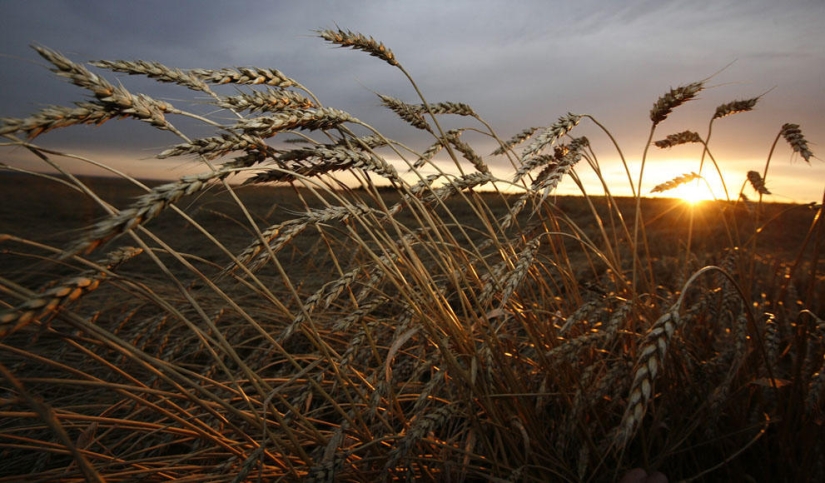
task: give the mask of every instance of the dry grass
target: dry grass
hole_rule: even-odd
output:
[[[466,103],[429,103],[391,50],[372,38],[340,30],[318,32],[327,42],[364,51],[405,73],[418,100],[413,103],[381,95],[380,102],[434,139],[418,149],[392,140],[349,113],[326,106],[300,83],[273,69],[181,70],[145,61],[100,61],[93,67],[150,78],[203,95],[238,119],[227,125],[137,93],[47,48],[36,49],[58,73],[94,96],[74,107],[49,107],[25,119],[2,119],[3,146],[31,151],[32,166],[3,177],[9,202],[2,204],[0,310],[0,481],[245,481],[366,481],[407,479],[445,481],[615,481],[633,468],[662,471],[672,479],[820,480],[825,478],[822,416],[825,366],[822,206],[763,204],[775,141],[762,169],[746,179],[760,196],[756,204],[727,198],[691,209],[669,200],[642,200],[643,167],[636,181],[624,163],[634,198],[615,198],[605,182],[602,193],[573,198],[549,197],[561,181],[579,183],[578,172],[603,169],[586,137],[571,137],[580,123],[590,123],[612,136],[593,116],[569,113],[550,126],[526,129],[505,141]],[[158,157],[191,157],[204,163],[204,173],[169,183],[147,185],[113,171],[117,181],[79,178],[61,169],[66,154],[32,144],[39,135],[78,124],[98,124],[117,117],[134,119],[180,136],[180,143],[158,153]],[[677,149],[685,141],[703,144],[698,170],[655,187],[657,192],[700,179],[705,159],[717,167],[710,145],[713,121],[752,110],[761,96],[716,107],[704,139],[692,130],[666,137],[657,147]],[[704,87],[704,80],[671,90],[653,104],[647,154],[658,126]],[[798,126],[785,123],[776,136],[807,161],[813,156]],[[494,154],[482,157],[463,134],[472,130],[500,143]],[[212,136],[190,139],[175,123],[184,117],[215,129]],[[493,155],[513,164],[513,176],[500,180],[489,168]],[[53,189],[60,206],[44,206],[28,189]],[[443,131],[440,116],[463,116],[468,127]],[[61,171],[61,176],[36,174],[39,162]],[[342,171],[356,179],[355,185],[342,183]]]

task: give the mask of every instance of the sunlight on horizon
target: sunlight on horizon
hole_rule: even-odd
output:
[[[697,180],[679,186],[671,190],[661,193],[663,197],[669,197],[678,198],[691,205],[695,205],[701,202],[713,200],[714,198],[713,194],[703,180]]]
[[[101,164],[114,168],[138,179],[170,182],[205,171],[205,166],[192,158],[156,159],[145,151],[139,152],[75,148],[73,154],[89,158],[60,158],[64,168],[77,176],[118,176],[116,172],[105,169]],[[691,204],[711,200],[726,200],[726,192],[717,172],[706,164],[702,172],[702,179],[690,181],[671,189],[655,193],[651,192],[654,187],[698,170],[696,159],[667,158],[653,160],[647,163],[641,196],[647,198],[667,198],[682,199]],[[804,177],[800,179],[797,167],[778,164],[772,170],[769,183],[772,194],[764,201],[775,202],[806,203],[812,200],[821,200],[822,195],[807,187],[819,179],[822,166],[805,166]],[[619,197],[632,196],[627,177],[619,160],[604,158],[602,175],[611,195]],[[513,167],[500,162],[490,164],[491,171],[500,181],[495,186],[488,184],[478,187],[479,191],[499,190],[505,193],[521,194],[525,186],[513,182]],[[6,154],[1,161],[14,171],[20,169],[55,174],[54,168],[39,164],[28,151],[18,150]],[[592,169],[582,163],[573,170],[581,181],[588,196],[605,196],[604,186]],[[730,168],[725,174],[730,201],[736,201],[746,179],[745,171]],[[584,193],[568,174],[551,194],[561,196],[580,196]],[[443,171],[453,178],[457,175],[454,163],[447,159],[434,159],[435,169],[423,168],[419,174],[424,176]],[[409,172],[409,165],[391,157],[389,162],[397,169],[401,177],[411,184],[419,182],[421,178]],[[337,179],[352,187],[360,184],[353,175],[345,171],[336,173]],[[629,163],[634,184],[638,181],[638,164]],[[240,183],[249,176],[241,175],[230,179],[230,183]],[[755,195],[750,185],[744,185],[744,193],[750,197]],[[254,173],[257,168],[251,167],[248,172]],[[443,184],[440,180],[435,186]]]

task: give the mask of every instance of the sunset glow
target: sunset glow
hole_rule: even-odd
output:
[[[703,201],[713,200],[713,195],[705,183],[700,180],[681,185],[669,192],[670,196],[682,199],[685,202],[694,205]]]

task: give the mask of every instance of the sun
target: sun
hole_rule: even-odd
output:
[[[727,192],[722,179],[709,179],[692,171],[690,173],[679,176],[660,186],[665,188],[665,194],[670,197],[680,199],[689,206],[694,207],[706,201],[711,201],[717,199],[716,193]]]
[[[710,193],[706,186],[700,183],[688,183],[675,189],[673,194],[677,196],[690,205],[695,205],[704,201],[711,199]]]
[[[680,199],[684,202],[692,206],[695,206],[705,201],[714,199],[713,194],[706,183],[692,181],[681,185],[667,192],[668,195]]]

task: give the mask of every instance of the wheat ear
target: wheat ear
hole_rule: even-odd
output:
[[[241,68],[226,68],[217,70],[203,69],[193,69],[187,72],[198,77],[206,82],[220,85],[225,84],[254,85],[265,85],[284,88],[296,86],[300,86],[299,83],[283,74],[282,72],[275,69],[266,69],[254,67],[245,67]]]
[[[694,172],[684,174],[676,177],[670,180],[655,186],[650,192],[653,193],[662,192],[677,188],[677,187],[690,182],[691,181],[702,178],[701,176]]]
[[[501,305],[504,306],[508,301],[527,274],[534,260],[540,244],[540,240],[537,237],[526,244],[516,261],[514,270],[510,272],[502,283],[503,287],[501,298]]]
[[[629,441],[645,414],[647,405],[653,393],[652,386],[665,358],[670,340],[671,340],[679,322],[678,303],[661,316],[652,327],[641,346],[641,351],[636,363],[636,367],[627,406],[621,421],[616,441],[622,447]]]
[[[515,135],[507,141],[501,146],[492,152],[491,155],[499,155],[503,154],[508,150],[530,138],[534,133],[540,129],[540,127],[532,127],[525,129]]]
[[[158,128],[171,131],[184,138],[183,134],[178,131],[165,119],[164,113],[171,113],[180,114],[181,112],[168,103],[156,100],[143,94],[133,95],[124,88],[119,86],[114,86],[101,77],[93,73],[83,66],[72,61],[55,51],[35,45],[34,49],[45,59],[54,65],[53,71],[59,76],[67,78],[74,84],[91,91],[97,100],[108,110],[120,116],[133,117],[149,123]]]
[[[672,110],[690,100],[694,98],[704,87],[704,82],[700,81],[676,88],[671,90],[656,101],[650,112],[650,118],[654,126],[665,120]]]
[[[114,269],[128,260],[142,253],[143,249],[128,247],[114,250],[97,263],[106,270],[91,270],[60,281],[54,286],[46,289],[41,293],[27,300],[21,304],[11,309],[0,311],[0,339],[22,328],[33,321],[58,311],[62,308],[86,294],[95,290],[100,286],[101,281],[107,277],[107,272]]]
[[[76,243],[65,252],[67,256],[83,253],[88,253],[117,236],[127,232],[157,217],[162,211],[182,198],[205,189],[210,186],[215,180],[222,179],[234,173],[236,169],[228,169],[204,173],[197,175],[183,177],[177,182],[164,184],[154,188],[148,193],[142,196],[130,207],[94,225],[85,240]]]
[[[313,130],[324,130],[334,128],[345,122],[360,123],[357,119],[345,112],[332,108],[318,108],[316,109],[297,109],[278,112],[270,116],[239,120],[231,129],[243,131],[245,133],[267,138],[271,137],[278,133],[288,130],[296,129]]]
[[[747,176],[748,181],[757,193],[764,195],[769,195],[772,193],[766,188],[765,182],[761,175],[756,171],[748,171]]]
[[[155,157],[162,159],[176,156],[189,155],[197,155],[202,157],[207,160],[216,159],[234,151],[249,151],[254,150],[260,153],[272,154],[273,150],[260,137],[246,134],[237,135],[232,133],[224,133],[217,136],[195,139],[174,146],[163,151]]]
[[[22,131],[29,139],[33,139],[41,134],[53,130],[79,124],[90,124],[99,125],[115,117],[117,113],[112,113],[103,106],[99,104],[88,102],[78,102],[74,107],[50,106],[26,118],[0,118],[0,135],[14,134]]]
[[[565,175],[567,175],[581,159],[583,155],[583,149],[589,145],[589,140],[584,137],[576,138],[567,145],[558,149],[554,158],[556,162],[548,165],[543,171],[538,174],[532,185],[532,190],[536,192],[542,191],[541,198],[539,204],[547,197],[549,193],[557,187]]]
[[[691,131],[685,131],[680,133],[669,135],[663,140],[655,141],[654,144],[659,148],[669,148],[677,145],[689,143],[701,143],[702,140],[698,133]]]
[[[431,412],[422,415],[414,420],[406,432],[393,449],[389,452],[387,461],[384,466],[385,470],[390,470],[395,468],[401,459],[405,457],[429,432],[438,430],[441,427],[454,415],[458,412],[458,404],[450,404],[442,406]]]
[[[810,162],[810,158],[814,156],[808,147],[808,144],[802,133],[799,125],[787,123],[782,126],[781,133],[782,135],[792,148],[796,152],[800,154],[806,162]]]
[[[526,147],[521,156],[522,166],[518,169],[514,179],[517,183],[525,174],[537,166],[531,164],[530,160],[536,156],[543,149],[547,146],[551,145],[575,127],[580,121],[583,116],[571,113],[559,118],[556,123],[542,131],[531,144]]]
[[[369,153],[348,149],[338,146],[321,146],[291,151],[277,156],[276,161],[280,167],[268,169],[247,180],[245,184],[268,182],[289,182],[301,177],[316,177],[329,172],[356,169],[373,172],[387,179],[400,183],[401,181],[395,168],[384,159]],[[311,158],[318,162],[308,162]]]
[[[274,112],[283,111],[289,109],[308,109],[317,107],[315,102],[296,92],[283,89],[268,88],[263,91],[255,91],[248,93],[244,92],[234,96],[220,97],[217,103],[220,107],[237,111],[262,112]]]
[[[361,50],[381,59],[393,66],[398,66],[398,63],[393,52],[382,43],[376,40],[371,37],[367,37],[359,33],[355,33],[338,29],[337,31],[329,30],[324,30],[318,31],[319,36],[325,40],[343,47],[350,47],[357,50]]]
[[[718,106],[712,118],[712,120],[721,118],[738,113],[752,111],[761,96],[745,100],[738,100]]]
[[[169,67],[157,62],[139,60],[133,61],[118,60],[114,61],[101,60],[90,62],[90,64],[96,67],[131,75],[142,75],[160,82],[177,84],[196,91],[210,92],[210,88],[202,78],[192,72]]]
[[[414,127],[431,132],[432,132],[432,129],[427,122],[418,106],[406,103],[393,97],[385,95],[379,95],[382,104],[397,114],[402,119]]]

